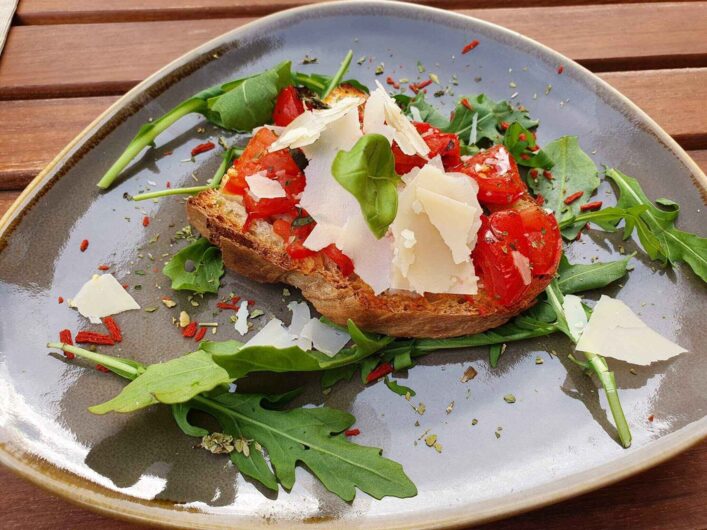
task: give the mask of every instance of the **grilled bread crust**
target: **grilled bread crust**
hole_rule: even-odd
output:
[[[282,282],[300,289],[303,295],[323,315],[342,326],[351,318],[361,329],[398,337],[427,338],[445,338],[478,333],[499,326],[531,306],[537,297],[551,281],[552,275],[533,278],[522,298],[510,306],[503,306],[486,293],[480,284],[479,294],[472,297],[448,294],[427,294],[423,296],[400,291],[375,295],[370,287],[355,274],[344,278],[335,263],[323,255],[294,260],[286,253],[284,241],[274,232],[271,224],[262,220],[255,220],[245,233],[243,229],[247,214],[239,198],[223,194],[216,190],[207,190],[189,199],[186,207],[189,221],[203,236],[221,249],[226,267],[253,280],[266,283]],[[527,193],[511,205],[512,209],[540,208]]]

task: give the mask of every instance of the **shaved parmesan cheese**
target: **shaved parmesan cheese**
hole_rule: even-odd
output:
[[[462,174],[446,173],[439,167],[437,160],[403,178],[408,184],[399,192],[398,213],[390,228],[394,238],[392,288],[411,290],[421,294],[427,293],[477,294],[477,281],[470,255],[475,245],[482,211],[476,197],[477,189],[472,180]],[[411,232],[415,242],[411,244]]]
[[[587,317],[580,298],[574,295],[569,294],[564,296],[563,309],[570,333],[572,337],[573,341],[577,342],[585,329],[587,322]]]
[[[518,251],[513,250],[511,253],[515,266],[520,273],[523,281],[524,285],[530,285],[532,278],[532,274],[530,268],[530,263],[528,258]]]
[[[364,134],[380,134],[387,138],[392,143],[395,137],[395,130],[390,126],[385,124],[385,107],[387,95],[384,90],[374,90],[368,98],[364,107],[363,124],[363,130]]]
[[[266,177],[266,171],[262,171],[255,174],[244,177],[251,193],[257,200],[273,198],[286,197],[285,191],[281,184],[277,181]]]
[[[363,100],[357,97],[347,97],[337,101],[331,108],[306,111],[293,120],[289,125],[282,130],[280,136],[269,148],[270,153],[284,148],[300,148],[315,143],[326,128],[352,110],[356,110]]]
[[[378,240],[374,236],[363,217],[356,211],[348,220],[336,241],[336,246],[348,257],[352,260],[356,274],[371,287],[376,295],[391,287],[391,273],[393,254],[392,237],[386,236]]]
[[[340,235],[342,228],[325,222],[318,222],[314,228],[302,245],[311,250],[318,251],[337,241]]]
[[[349,342],[351,338],[349,334],[322,323],[317,319],[311,319],[305,326],[301,333],[301,337],[312,341],[315,349],[327,355],[332,356],[339,352]]]
[[[376,92],[378,92],[378,97],[382,98],[385,121],[394,131],[394,139],[404,154],[409,155],[419,155],[426,158],[430,151],[429,147],[413,125],[394,101],[387,93],[384,87],[376,80],[378,88],[368,97],[373,97]]]
[[[245,300],[241,302],[241,303],[236,314],[235,330],[241,335],[245,335],[248,331],[248,302]]]
[[[296,338],[287,331],[279,319],[272,319],[257,333],[250,340],[246,342],[244,346],[271,346],[282,349],[296,345]]]
[[[139,305],[111,274],[95,275],[83,285],[77,294],[71,301],[70,306],[78,309],[79,313],[90,320],[90,322],[96,324],[100,323],[102,318],[130,310],[140,309]]]
[[[627,305],[619,300],[603,295],[595,306],[591,317],[576,347],[578,351],[591,352],[606,357],[614,358],[634,364],[645,365],[669,359],[688,350],[663,337],[651,329],[636,316]]]
[[[296,302],[294,301],[289,303],[287,307],[292,311],[292,318],[289,326],[287,330],[292,336],[296,337],[295,344],[305,351],[309,351],[312,347],[312,342],[311,340],[301,336],[303,330],[311,319],[311,313],[308,305],[304,302]]]

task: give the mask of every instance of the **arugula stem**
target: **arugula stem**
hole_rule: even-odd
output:
[[[78,357],[88,360],[109,368],[122,372],[126,374],[126,378],[133,379],[142,373],[139,368],[123,362],[119,359],[106,355],[63,343],[55,342],[49,342],[46,347],[53,349],[58,349],[75,355]]]
[[[342,62],[337,72],[332,78],[326,88],[322,94],[321,99],[324,100],[331,92],[334,88],[338,86],[341,81],[348,70],[353,56],[353,51],[349,50]]]
[[[316,92],[323,91],[326,87],[324,84],[317,81],[306,75],[297,72],[293,74],[294,78],[297,83],[306,87]]]
[[[177,121],[186,115],[194,112],[203,107],[204,102],[200,100],[194,100],[182,106],[181,105],[172,112],[167,114],[155,122],[153,127],[150,132],[141,137],[140,132],[130,143],[121,155],[108,170],[100,180],[97,185],[99,188],[106,189],[110,187],[114,181],[128,164],[146,147],[152,144],[156,137]]]
[[[198,186],[179,188],[173,188],[140,194],[132,197],[132,201],[141,201],[168,196],[179,195],[192,195],[209,189],[213,186],[207,185],[201,185],[203,186]]]

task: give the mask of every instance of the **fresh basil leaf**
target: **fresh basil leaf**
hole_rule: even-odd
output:
[[[544,199],[544,206],[551,209],[559,221],[567,217],[579,214],[581,206],[589,201],[592,194],[598,187],[600,183],[596,166],[589,156],[580,147],[576,136],[564,136],[546,145],[543,152],[555,163],[552,169],[553,179],[549,180],[542,175],[535,179],[529,179],[529,185],[535,194],[541,194]],[[571,227],[563,230],[563,235],[569,239],[575,239],[582,225]],[[583,192],[582,196],[568,205],[564,202],[567,197],[577,192]]]
[[[229,383],[231,379],[228,373],[212,361],[211,355],[203,351],[196,351],[185,356],[176,358],[166,362],[148,366],[144,372],[132,381],[114,398],[104,403],[88,408],[93,414],[104,414],[112,411],[121,412],[131,412],[159,402],[169,404],[185,402],[202,392],[210,390],[222,384]]]
[[[707,282],[707,238],[679,230],[674,225],[680,208],[675,202],[664,199],[659,203],[665,208],[659,208],[652,203],[645,194],[637,180],[615,169],[608,169],[605,174],[617,187],[619,191],[619,197],[617,207],[625,209],[638,206],[647,207],[640,215],[640,219],[645,222],[649,231],[659,243],[658,249],[653,248],[650,241],[647,248],[644,242],[645,235],[640,224],[636,224],[639,238],[646,251],[652,259],[659,259],[664,263],[668,262],[672,264],[685,261],[703,281]]]
[[[559,277],[557,282],[560,289],[563,294],[570,294],[602,288],[619,279],[626,275],[629,262],[632,256],[628,256],[618,260],[610,262],[597,262],[590,264],[570,264],[566,257],[563,255],[560,262],[558,271]]]
[[[502,123],[509,123],[517,122],[527,130],[538,126],[538,121],[531,119],[527,111],[515,108],[507,101],[495,101],[483,94],[475,94],[462,97],[456,106],[450,123],[442,131],[456,133],[465,144],[493,143],[502,143]],[[469,106],[461,103],[465,99]]]
[[[387,377],[385,377],[384,381],[386,386],[392,391],[397,394],[402,396],[406,396],[408,395],[412,397],[416,395],[415,391],[407,386],[401,385],[394,380],[392,380]]]
[[[395,171],[395,162],[390,143],[384,136],[377,134],[367,134],[358,140],[350,151],[340,151],[332,163],[332,173],[337,182],[356,198],[366,221],[373,234],[379,239],[384,235],[396,216],[398,199],[396,186],[399,178]]]
[[[274,68],[246,79],[227,92],[208,99],[208,106],[207,117],[212,123],[231,130],[249,132],[256,127],[269,123],[272,119],[272,114],[277,96],[282,89],[292,83],[292,78],[289,61],[284,61]]]
[[[551,158],[541,149],[533,150],[536,146],[535,136],[518,122],[514,122],[509,127],[504,134],[503,143],[511,154],[512,154],[518,165],[533,168],[551,169],[554,164]]]
[[[356,445],[340,433],[354,425],[355,418],[347,413],[326,407],[293,409],[284,411],[268,410],[261,405],[265,396],[225,393],[215,398],[197,397],[178,411],[185,422],[188,409],[196,409],[213,416],[220,423],[222,431],[239,439],[252,440],[246,457],[243,452],[231,452],[231,458],[241,472],[264,483],[273,490],[276,486],[270,477],[272,473],[286,490],[290,490],[295,484],[295,469],[298,463],[304,464],[322,483],[326,488],[346,501],[353,501],[357,488],[377,499],[387,496],[403,498],[417,495],[416,487],[405,474],[401,465],[381,456],[381,449]],[[267,465],[262,453],[255,446],[256,440],[267,452],[273,470],[268,475],[263,466]]]
[[[186,290],[198,293],[217,293],[220,285],[220,278],[225,272],[220,250],[216,247],[210,244],[208,240],[201,238],[178,252],[166,263],[163,269],[163,273],[172,280],[171,288],[177,290]],[[194,270],[187,271],[186,267],[191,264]]]

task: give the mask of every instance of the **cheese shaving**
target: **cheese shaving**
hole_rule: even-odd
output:
[[[349,334],[345,332],[324,324],[317,319],[311,319],[305,326],[300,337],[311,340],[315,349],[327,355],[332,356],[338,353],[349,342],[351,338]]]
[[[415,127],[405,115],[395,102],[388,94],[380,82],[376,81],[377,89],[372,93],[370,97],[377,93],[382,100],[385,120],[386,124],[391,127],[394,131],[393,137],[403,153],[410,155],[416,154],[425,158],[430,153],[430,149]]]
[[[265,171],[262,171],[245,177],[250,192],[257,200],[275,198],[286,197],[285,191],[281,184],[276,180],[268,178]]]
[[[243,300],[240,305],[236,314],[236,321],[234,326],[236,331],[242,336],[248,332],[248,302],[245,300]]]
[[[112,274],[93,275],[90,280],[83,285],[77,294],[70,302],[71,307],[77,308],[80,314],[89,319],[91,323],[100,324],[102,318],[130,310],[141,309],[134,299],[121,285]]]
[[[602,295],[599,301],[594,308],[592,315],[576,347],[578,351],[591,352],[605,357],[609,357],[639,365],[648,365],[654,362],[667,360],[687,350],[665,338],[651,329],[633,313],[629,307],[621,301]]]

